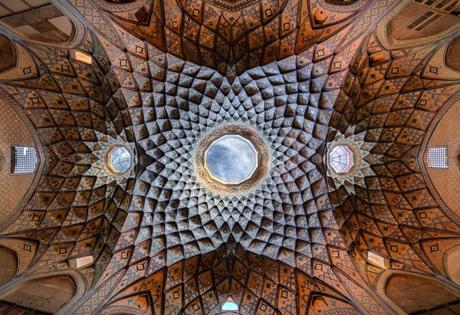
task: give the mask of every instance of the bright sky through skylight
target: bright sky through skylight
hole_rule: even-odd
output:
[[[222,311],[238,311],[238,306],[235,302],[231,301],[226,301],[222,306]]]
[[[214,141],[210,146],[206,153],[206,161],[207,167],[212,176],[223,182],[230,183],[239,183],[249,178],[253,173],[257,166],[257,155],[255,149],[249,141],[237,135],[226,135]]]

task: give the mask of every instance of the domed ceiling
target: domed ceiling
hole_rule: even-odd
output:
[[[36,171],[21,182],[21,194],[0,219],[0,295],[0,311],[83,314],[399,314],[423,312],[460,313],[460,271],[455,265],[460,249],[460,208],[456,208],[447,188],[436,187],[446,173],[427,170],[426,153],[433,145],[429,140],[448,110],[460,105],[460,81],[458,45],[460,10],[457,1],[333,0],[170,0],[105,1],[105,0],[42,1],[67,16],[73,32],[67,41],[53,45],[26,38],[13,21],[16,14],[30,14],[45,7],[0,15],[0,102],[21,120],[21,130],[27,130],[38,155]],[[9,196],[20,175],[6,175],[12,178],[0,181],[0,196]],[[449,178],[457,177],[459,159],[449,157]],[[52,18],[40,15],[40,21],[28,25],[37,30]],[[13,131],[17,124],[5,114],[1,123]],[[460,148],[449,143],[450,154],[460,155]],[[408,28],[406,36],[398,36],[401,27]],[[458,128],[451,128],[452,137],[459,137]],[[411,293],[410,283],[418,283],[417,290]],[[11,140],[4,147],[20,145]],[[445,20],[444,30],[435,26]],[[418,14],[407,16],[411,8]]]

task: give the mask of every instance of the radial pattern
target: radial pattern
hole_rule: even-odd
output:
[[[164,63],[155,67],[155,76],[165,78],[154,94],[155,107],[142,107],[144,121],[135,127],[143,136],[137,140],[145,156],[140,158],[143,169],[134,189],[134,203],[141,212],[145,222],[151,222],[151,255],[166,249],[167,265],[184,258],[211,251],[231,239],[253,252],[262,253],[276,260],[280,256],[292,265],[296,265],[296,261],[304,257],[305,262],[312,256],[312,243],[319,256],[326,254],[325,247],[320,254],[324,237],[318,226],[309,226],[308,222],[317,211],[316,203],[322,203],[327,192],[324,178],[320,171],[321,157],[327,129],[328,109],[319,109],[315,102],[310,102],[318,94],[310,90],[311,60],[307,52],[301,55],[252,69],[234,78],[232,82],[214,70],[179,60],[168,55]],[[257,131],[269,145],[271,158],[268,176],[255,188],[238,195],[221,194],[210,189],[198,181],[194,163],[194,151],[202,136],[221,125],[234,123],[245,125]]]

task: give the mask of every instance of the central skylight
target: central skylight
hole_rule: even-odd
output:
[[[108,155],[108,161],[109,167],[112,171],[113,172],[117,174],[122,174],[128,171],[132,164],[132,158],[130,153],[127,148],[126,148],[122,146],[114,146],[110,151]]]
[[[225,184],[238,184],[250,178],[254,173],[258,166],[257,152],[250,141],[238,135],[224,135],[211,143],[211,144],[205,153],[205,164],[211,176],[216,180]]]
[[[353,157],[353,153],[347,145],[343,144],[339,145],[333,147],[329,154],[329,163],[335,172],[339,174],[343,174],[349,172],[353,168],[354,164]]]

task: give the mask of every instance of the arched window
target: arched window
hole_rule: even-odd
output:
[[[230,297],[222,304],[222,311],[238,311],[239,308],[237,303]]]

